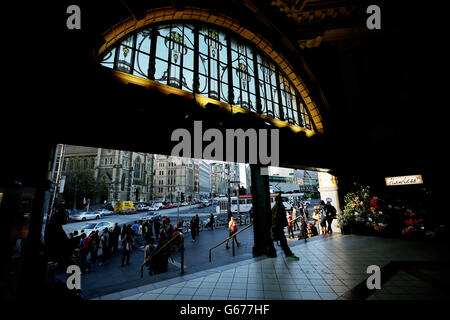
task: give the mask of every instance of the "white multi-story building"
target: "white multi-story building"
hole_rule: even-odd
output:
[[[154,184],[155,198],[165,201],[176,202],[181,201],[182,196],[184,196],[185,201],[196,198],[195,169],[195,164],[193,159],[176,157],[161,155],[157,155],[156,160],[154,179]]]
[[[210,198],[211,194],[211,187],[212,189],[211,181],[212,177],[210,164],[207,161],[203,160],[199,160],[198,162],[199,174],[199,180],[198,178],[199,184],[199,195],[200,199],[206,199]]]

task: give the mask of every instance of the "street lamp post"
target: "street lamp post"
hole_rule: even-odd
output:
[[[226,166],[227,168],[227,176],[228,194],[228,209],[227,207],[228,213],[228,219],[232,218],[231,217],[231,196],[230,179],[230,166],[227,162]]]

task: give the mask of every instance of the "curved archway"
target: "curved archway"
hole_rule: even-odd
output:
[[[139,20],[127,19],[117,24],[104,33],[105,42],[98,50],[98,58],[102,60],[103,65],[109,66],[117,71],[116,75],[126,81],[149,87],[153,86],[160,88],[166,85],[173,88],[162,88],[171,93],[185,95],[186,91],[199,95],[200,104],[206,105],[209,99],[232,105],[231,111],[245,112],[250,111],[274,120],[280,127],[288,125],[295,131],[305,131],[308,136],[318,133],[324,133],[322,119],[316,104],[311,98],[308,90],[302,80],[297,76],[289,62],[279,53],[260,35],[240,26],[238,22],[222,15],[215,15],[202,9],[186,7],[184,11],[176,11],[172,8],[148,10],[145,17]],[[234,85],[228,85],[228,100],[226,95],[220,96],[221,79],[214,79],[217,83],[216,90],[209,89],[201,91],[201,72],[202,64],[199,60],[210,63],[212,54],[218,54],[216,61],[218,75],[227,68],[229,70],[221,74],[227,76],[229,82],[234,76],[245,83],[255,82],[265,77],[259,70],[273,72],[276,92],[275,97],[276,101],[271,100],[272,110],[267,107],[268,94],[259,90],[257,84],[252,92],[246,87],[247,101],[242,98],[243,84],[238,85],[239,94],[235,94]],[[173,77],[169,75],[171,65],[177,65],[179,74],[184,70],[190,74],[191,84],[181,76]],[[183,55],[194,54],[190,67],[184,68],[182,64]],[[146,70],[146,65],[139,60],[135,63],[137,56],[148,55],[148,74]],[[220,53],[226,47],[228,58],[223,65],[219,57]],[[157,62],[166,64],[166,72],[156,73]],[[160,49],[170,51],[171,57],[167,54],[164,59],[157,54]],[[208,54],[201,52],[201,43],[206,43]],[[236,49],[239,45],[235,43],[245,43],[243,51]],[[249,48],[257,53],[249,57]],[[211,77],[209,72],[206,76],[209,85]],[[230,51],[238,56],[229,57]],[[201,65],[195,69],[195,63]],[[221,32],[224,36],[221,40]],[[182,90],[178,91],[174,87]]]

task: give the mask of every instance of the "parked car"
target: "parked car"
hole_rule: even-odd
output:
[[[160,219],[161,215],[158,213],[152,212],[148,212],[145,214],[145,218],[146,220],[150,220],[152,221]]]
[[[204,203],[200,203],[197,207],[198,208],[203,208],[207,207]]]
[[[100,222],[95,222],[89,223],[81,227],[81,228],[79,231],[80,235],[81,234],[81,230],[84,230],[84,232],[87,236],[88,235],[92,232],[98,230],[100,235],[104,229],[105,228],[111,229],[114,228],[114,223],[107,221],[102,221]]]
[[[140,204],[136,206],[136,210],[139,211],[148,211],[150,210],[150,206],[142,204]]]
[[[186,202],[184,202],[180,204],[182,205],[180,206],[189,206],[190,204]]]
[[[102,215],[103,216],[111,215],[114,214],[114,211],[113,211],[106,209],[102,209],[95,212],[98,213]]]
[[[123,209],[121,212],[121,214],[136,214],[137,211],[136,210],[131,208],[126,208],[128,209]]]
[[[153,203],[153,204],[150,208],[151,212],[152,211],[158,210],[164,207],[164,205],[160,202],[155,202],[157,203]]]
[[[167,204],[162,208],[167,209],[169,209],[174,207],[175,206],[171,204]]]
[[[71,216],[71,219],[77,221],[83,221],[95,219],[99,219],[103,216],[100,213],[91,211],[87,211],[89,212],[82,212],[78,214],[74,215]]]

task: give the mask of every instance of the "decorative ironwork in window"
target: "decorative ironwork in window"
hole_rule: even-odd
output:
[[[315,130],[310,114],[300,94],[280,68],[252,44],[246,42],[229,32],[207,24],[183,23],[168,23],[145,27],[126,37],[106,52],[101,63],[103,66],[142,77],[184,90],[200,94],[219,101],[237,105],[244,109],[255,112],[299,126]]]

